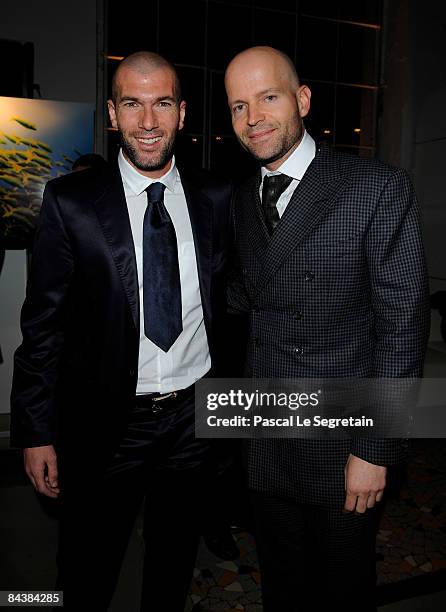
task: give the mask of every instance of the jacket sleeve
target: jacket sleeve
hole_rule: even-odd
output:
[[[64,340],[64,306],[73,272],[73,255],[70,243],[53,187],[50,182],[45,189],[38,227],[34,241],[30,271],[25,300],[21,314],[22,343],[15,353],[11,401],[11,445],[21,447],[32,447],[55,443],[55,424],[54,393],[58,375],[58,368]]]
[[[418,205],[412,184],[406,172],[396,168],[381,193],[375,213],[366,236],[365,246],[370,282],[371,299],[374,316],[376,338],[372,377],[385,379],[394,378],[416,378],[422,376],[423,366],[430,326],[430,314],[428,280],[421,231]],[[398,463],[406,458],[408,444],[406,440],[356,438],[353,443],[352,453],[372,463],[384,465]],[[393,407],[392,385],[388,385],[388,393],[380,393],[382,413],[388,410],[390,415],[400,399],[396,400]]]

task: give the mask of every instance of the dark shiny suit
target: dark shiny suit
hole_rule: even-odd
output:
[[[233,309],[248,313],[250,321],[246,374],[255,378],[417,377],[421,375],[429,328],[429,308],[427,279],[416,198],[406,172],[375,161],[362,159],[332,151],[327,145],[321,145],[291,199],[271,238],[265,224],[259,196],[260,172],[238,189],[234,209],[234,224],[238,271],[231,285],[230,300]],[[350,453],[374,464],[389,465],[402,461],[408,453],[406,441],[353,438],[349,440],[253,440],[246,443],[246,462],[249,484],[258,505],[263,497],[279,500],[276,515],[283,513],[285,523],[292,524],[292,511],[286,504],[341,510],[345,499],[344,468]],[[301,568],[296,560],[301,553],[291,547],[287,568],[291,573],[289,583],[290,590],[299,590],[297,579],[309,582],[304,572],[311,564],[304,560]],[[313,510],[295,530],[317,537]],[[332,545],[340,551],[340,541],[355,540],[346,523],[339,528],[345,535]],[[265,553],[280,573],[281,567],[275,549]],[[259,520],[274,529],[269,509]],[[280,540],[277,532],[265,546]],[[358,519],[350,518],[351,528]],[[294,533],[298,542],[302,534]]]
[[[101,488],[112,472],[116,455],[127,437],[139,440],[141,416],[134,411],[138,368],[139,329],[140,310],[136,262],[129,218],[120,172],[117,167],[100,173],[89,170],[68,175],[49,182],[45,192],[39,227],[36,234],[26,298],[22,313],[23,342],[16,352],[12,394],[11,444],[22,448],[54,444],[58,456],[61,476],[63,516],[68,516],[66,533],[70,541],[63,552],[65,566],[71,549],[77,546],[77,562],[85,565],[84,580],[88,573],[97,571],[104,561],[81,533],[92,515],[90,538],[95,538],[95,527],[107,516],[106,498],[110,509],[117,504],[123,504],[109,530],[117,532],[127,506],[135,505],[140,497],[126,504],[125,497],[132,494],[128,478],[124,478],[114,496]],[[205,173],[192,173],[180,170],[194,238],[202,305],[213,368],[218,369],[220,325],[225,315],[225,287],[226,243],[229,217],[230,185]],[[160,425],[148,424],[144,435],[169,442],[171,449],[181,442],[182,428],[192,431],[193,401],[185,403],[189,415],[187,424],[167,419]],[[167,462],[163,443],[143,453],[156,453],[145,464],[159,466]],[[177,507],[195,493],[182,490],[178,483],[164,487],[184,495],[172,502]],[[153,481],[140,470],[136,479],[138,487]],[[103,543],[110,549],[105,554],[113,555],[113,533],[109,533]],[[99,595],[97,609],[105,608]],[[163,522],[154,528],[162,530]],[[183,467],[187,467],[186,453]],[[83,519],[76,522],[76,514]]]

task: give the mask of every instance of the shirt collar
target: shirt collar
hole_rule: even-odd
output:
[[[293,152],[281,165],[276,171],[271,171],[264,167],[261,168],[262,183],[265,176],[266,175],[284,174],[300,181],[316,154],[316,145],[314,140],[305,129],[302,140]]]
[[[173,155],[170,169],[161,177],[154,179],[143,175],[134,168],[126,159],[123,154],[122,149],[120,149],[118,157],[118,164],[124,184],[124,189],[126,194],[139,195],[151,184],[155,182],[162,182],[170,192],[174,193],[178,173],[174,156]]]

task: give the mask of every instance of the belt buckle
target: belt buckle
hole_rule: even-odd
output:
[[[152,402],[156,402],[157,403],[163,401],[163,400],[172,398],[173,399],[177,397],[178,393],[177,391],[174,391],[152,398]]]
[[[152,402],[151,409],[152,414],[157,414],[162,412],[166,409],[167,405],[163,405],[160,403],[167,399],[175,399],[179,393],[177,391],[173,391],[166,394],[156,397],[152,398]]]

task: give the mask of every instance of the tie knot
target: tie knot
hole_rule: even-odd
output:
[[[148,186],[145,190],[147,194],[148,203],[161,202],[163,201],[163,196],[165,188],[164,184],[160,182],[154,182]]]
[[[277,199],[278,199],[283,191],[289,186],[292,181],[292,177],[290,177],[284,174],[277,174],[279,175],[265,176],[264,181],[263,189],[267,192]]]

